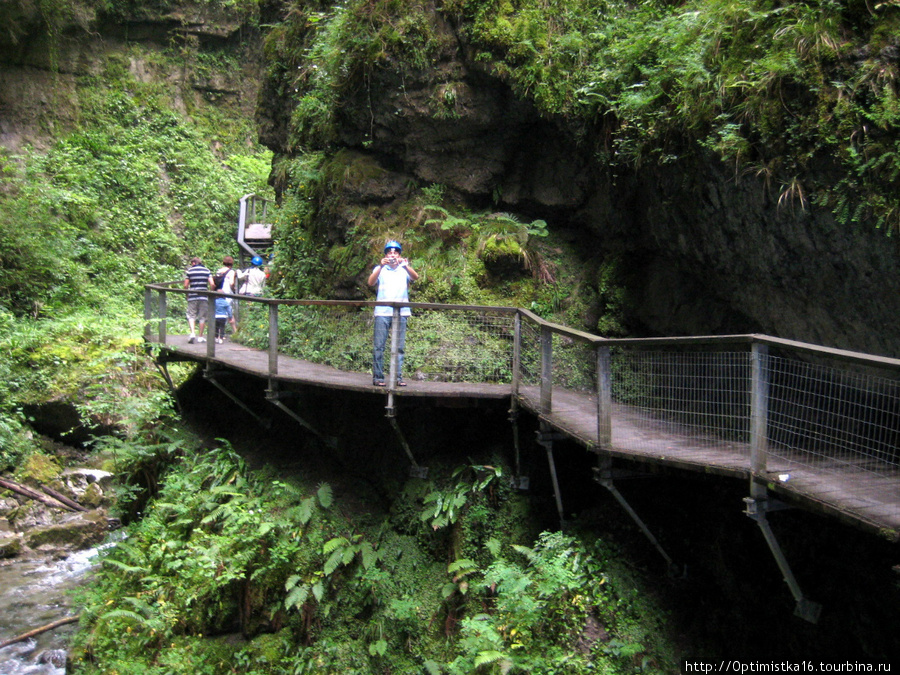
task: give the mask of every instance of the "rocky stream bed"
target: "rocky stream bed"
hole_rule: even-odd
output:
[[[71,593],[84,579],[98,550],[118,525],[107,512],[111,473],[92,469],[68,469],[49,488],[59,499],[51,497],[41,490],[4,480],[4,489],[0,489],[0,672],[4,675],[62,675],[65,671],[67,640],[77,625],[73,621],[20,640],[16,638],[49,625],[77,616],[78,610],[72,605]]]

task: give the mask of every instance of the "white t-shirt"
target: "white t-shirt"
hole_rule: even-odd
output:
[[[376,300],[404,302],[409,300],[408,291],[410,278],[404,265],[392,269],[388,266],[383,266],[380,272],[377,283],[377,293]],[[393,308],[389,306],[375,306],[374,316],[393,316]],[[400,312],[401,316],[411,316],[411,311],[409,307],[403,307]]]
[[[262,295],[263,290],[266,280],[266,276],[264,271],[258,267],[253,267],[246,272],[242,278],[244,284],[241,289],[242,293],[250,295],[258,296]]]

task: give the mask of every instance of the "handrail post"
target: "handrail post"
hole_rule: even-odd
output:
[[[278,328],[278,305],[274,302],[268,302],[269,328],[268,355],[268,365],[270,377],[276,375],[278,371],[278,343],[279,339]]]
[[[514,333],[512,363],[512,374],[511,393],[514,399],[517,399],[519,393],[521,358],[521,342],[522,338],[521,323],[521,314],[517,311],[514,316]]]
[[[144,337],[146,341],[150,341],[152,337],[152,327],[151,323],[152,319],[152,298],[153,292],[151,288],[145,285],[144,296],[144,317],[145,321],[144,330]]]
[[[215,337],[216,333],[215,306],[215,294],[209,293],[206,298],[207,304],[207,357],[212,358],[215,354]]]
[[[765,344],[754,342],[751,347],[751,400],[750,423],[750,468],[752,476],[763,476],[766,470],[767,458],[767,426],[769,391],[768,348]]]
[[[159,313],[158,336],[158,340],[160,344],[166,344],[167,302],[167,296],[165,290],[160,290],[159,297]]]
[[[390,347],[390,357],[389,372],[388,391],[395,392],[398,373],[398,368],[399,326],[401,318],[401,311],[400,307],[394,306],[391,326]]]
[[[541,371],[540,394],[540,406],[541,414],[548,415],[552,412],[552,356],[553,348],[552,331],[547,325],[541,325]]]
[[[597,433],[598,447],[603,450],[610,450],[612,446],[611,414],[612,408],[611,377],[611,362],[610,347],[600,344],[597,348]]]

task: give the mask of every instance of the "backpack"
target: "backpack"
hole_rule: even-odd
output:
[[[229,269],[225,269],[213,275],[213,280],[214,290],[223,290],[223,286],[226,276],[232,271]],[[231,289],[232,291],[235,289]]]

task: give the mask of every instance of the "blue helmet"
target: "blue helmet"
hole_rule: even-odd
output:
[[[258,256],[253,256],[251,260],[251,264],[255,266],[260,266],[264,263],[262,257]]]
[[[391,249],[395,249],[399,252],[402,252],[402,246],[398,241],[392,240],[387,242],[384,248],[384,252],[387,253]]]

